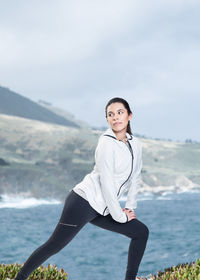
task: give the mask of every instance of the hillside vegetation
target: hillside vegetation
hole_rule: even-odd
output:
[[[143,185],[143,189],[147,191],[152,191],[155,193],[159,193],[165,191],[183,191],[195,189],[200,187],[200,143],[190,143],[178,142],[159,140],[155,140],[142,138],[141,140],[143,145],[143,168],[142,173]]]
[[[51,124],[15,117],[4,115],[0,115],[0,144],[0,158],[3,163],[0,167],[0,193],[15,193],[28,191],[37,197],[51,196],[52,197],[62,197],[66,190],[72,188],[75,183],[81,180],[86,173],[92,168],[94,162],[93,155],[97,136],[90,130],[80,129]]]
[[[98,139],[100,135],[103,131],[93,130],[87,127],[81,128],[70,127],[47,123],[35,120],[31,120],[14,116],[0,114],[0,187],[0,193],[9,193],[28,192],[37,197],[55,197],[60,198],[77,183],[81,181],[86,174],[92,171],[94,164],[94,154]],[[200,144],[165,141],[139,138],[143,146],[143,156],[142,185],[140,191],[148,191],[156,193],[160,193],[166,191],[178,191],[199,188],[200,176]]]
[[[37,197],[51,196],[61,198],[66,191],[70,189],[77,183],[81,181],[86,174],[92,171],[94,164],[94,153],[98,138],[102,132],[86,128],[77,128],[69,127],[16,117],[0,114],[0,187],[0,193],[7,193],[28,192]],[[200,180],[200,144],[184,143],[139,138],[143,146],[143,156],[142,185],[140,191],[148,191],[156,193],[160,193],[164,191],[178,191],[198,188]]]

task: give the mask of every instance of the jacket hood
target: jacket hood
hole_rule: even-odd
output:
[[[103,134],[103,135],[107,135],[106,134],[111,136],[117,140],[119,139],[117,139],[115,134],[111,128],[108,128]],[[133,136],[127,132],[126,133],[127,139],[129,140],[133,139]]]

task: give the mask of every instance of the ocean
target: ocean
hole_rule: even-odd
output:
[[[150,274],[156,274],[158,270],[163,270],[168,267],[182,263],[195,261],[200,255],[200,191],[193,192],[171,193],[167,192],[161,195],[154,195],[150,193],[140,194],[138,198],[138,205],[136,211],[137,218],[147,225],[150,231],[149,238],[147,245],[140,267],[138,275],[146,276]],[[63,203],[56,200],[49,200],[30,198],[22,196],[14,197],[7,195],[3,195],[0,200],[0,238],[1,242],[0,251],[0,263],[23,263],[36,248],[46,241],[53,231],[62,211]],[[45,266],[49,263],[56,264],[59,269],[62,268],[68,273],[68,280],[124,280],[128,254],[129,238],[120,234],[105,230],[88,223],[82,229],[67,246],[55,255],[49,258],[44,264]],[[120,201],[121,206],[125,207],[125,198]]]

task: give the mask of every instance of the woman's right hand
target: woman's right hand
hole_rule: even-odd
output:
[[[128,209],[122,208],[122,209],[126,214],[128,217],[128,221],[129,221],[136,218],[136,215],[134,211],[130,209]]]

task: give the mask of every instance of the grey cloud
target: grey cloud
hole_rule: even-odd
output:
[[[10,1],[4,1],[0,10],[1,23],[0,28],[0,36],[4,39],[0,47],[0,68],[1,84],[35,100],[42,98],[66,109],[71,108],[72,112],[78,111],[77,117],[84,118],[94,124],[106,124],[101,114],[108,99],[114,96],[121,96],[128,99],[134,106],[137,117],[136,127],[148,132],[149,124],[145,126],[146,120],[154,120],[155,125],[151,132],[155,135],[160,133],[164,135],[163,127],[159,119],[168,117],[166,106],[170,105],[171,115],[174,119],[181,100],[185,100],[182,105],[186,106],[189,99],[198,100],[199,88],[198,76],[200,63],[199,42],[199,18],[198,11],[200,5],[198,1],[131,1],[75,1],[21,1],[16,2]],[[167,133],[175,135],[172,120]],[[86,104],[91,104],[91,110],[82,111]],[[190,112],[191,123],[195,109]],[[183,110],[179,113],[184,118]],[[181,127],[182,119],[178,118]],[[157,112],[157,118],[153,112]],[[141,115],[140,110],[145,113]],[[185,131],[180,132],[185,135]]]

